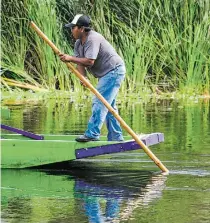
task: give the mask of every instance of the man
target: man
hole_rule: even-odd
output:
[[[66,54],[60,54],[60,59],[64,62],[71,62],[77,64],[77,69],[82,75],[86,77],[86,70],[93,74],[99,80],[98,82],[97,89],[106,100],[110,103],[113,108],[117,111],[116,104],[116,98],[121,84],[125,76],[125,66],[123,61],[121,57],[117,54],[115,50],[109,42],[100,34],[94,31],[90,27],[90,18],[85,15],[79,14],[74,17],[73,21],[64,27],[70,28],[73,36],[76,40],[74,48],[74,57]],[[108,133],[108,141],[123,141],[122,130],[119,123],[100,100],[94,96],[92,106],[92,114],[88,123],[87,129],[84,134],[76,139],[76,141],[81,142],[95,141],[99,140],[101,128],[105,120],[107,125]]]

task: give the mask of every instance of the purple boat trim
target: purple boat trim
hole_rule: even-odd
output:
[[[114,144],[110,144],[101,146],[86,148],[79,149],[75,151],[76,158],[79,159],[83,158],[96,156],[100,155],[107,154],[122,152],[135,150],[140,149],[140,145],[138,144],[133,140],[129,141],[127,141]],[[164,141],[164,135],[161,133],[154,133],[143,136],[141,139],[144,144],[148,146],[154,145]]]
[[[29,138],[31,138],[37,140],[43,140],[44,138],[43,136],[39,135],[29,132],[15,128],[5,125],[1,124],[1,128],[5,130],[6,130],[16,133],[20,134]]]

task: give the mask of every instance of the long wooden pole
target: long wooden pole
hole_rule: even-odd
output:
[[[167,173],[169,172],[168,170],[162,163],[152,152],[140,139],[137,135],[125,122],[115,111],[112,107],[105,99],[93,86],[85,77],[78,72],[78,71],[71,63],[67,62],[66,64],[69,69],[89,88],[102,102],[107,108],[114,116],[119,122],[123,128],[127,131],[140,146],[145,152],[155,163],[162,171]],[[38,28],[34,22],[31,22],[31,26],[42,39],[52,48],[54,52],[58,55],[61,53],[59,49],[53,44],[51,40],[49,40],[47,36]]]

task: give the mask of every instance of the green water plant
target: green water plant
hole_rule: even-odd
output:
[[[91,16],[93,29],[103,34],[114,46],[119,54],[124,58],[127,70],[126,75],[126,79],[121,89],[121,93],[125,94],[126,92],[130,95],[134,93],[141,95],[157,92],[165,93],[178,91],[183,94],[202,94],[209,95],[210,89],[210,61],[209,57],[210,49],[210,36],[209,32],[210,22],[210,5],[209,1],[177,0],[173,1],[159,0],[150,1],[144,0],[119,1],[101,0],[94,1],[86,0],[79,1],[53,0],[48,0],[44,1],[34,0],[7,1],[3,0],[2,7],[1,47],[2,49],[1,62],[2,66],[1,73],[3,77],[12,78],[17,81],[25,82],[37,87],[52,90],[73,91],[80,95],[84,92],[78,80],[66,67],[45,43],[37,36],[33,32],[29,26],[29,21],[33,20],[40,28],[55,44],[61,50],[66,53],[72,54],[74,42],[69,32],[63,28],[64,24],[73,18],[76,13],[84,13]],[[9,86],[5,81],[2,81],[3,87],[12,92],[13,87]],[[95,85],[97,80],[90,76],[91,82]]]

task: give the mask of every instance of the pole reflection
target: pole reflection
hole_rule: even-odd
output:
[[[10,219],[23,222],[75,222],[89,222],[93,223],[102,222],[118,222],[121,220],[129,220],[132,216],[134,210],[143,206],[148,205],[154,200],[159,199],[162,195],[162,191],[165,185],[166,176],[160,175],[153,175],[152,173],[144,171],[114,169],[109,167],[103,168],[78,168],[78,166],[68,170],[31,170],[2,170],[2,219],[6,221]]]

